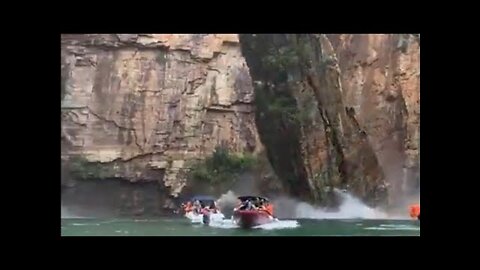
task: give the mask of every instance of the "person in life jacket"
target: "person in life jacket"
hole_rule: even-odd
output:
[[[264,201],[260,200],[258,203],[258,210],[266,211],[266,209]]]
[[[241,202],[241,205],[237,208],[240,210],[247,210],[248,204],[249,201],[247,200],[248,201]]]
[[[187,203],[182,205],[185,212],[186,213],[190,212],[191,210],[192,212],[192,204],[189,200]]]
[[[202,209],[202,208],[201,204],[199,200],[195,200],[195,202],[193,204],[193,210],[196,214],[200,214],[200,213]]]
[[[240,209],[243,205],[243,204],[241,200],[237,200],[237,203],[235,207],[234,206],[234,211],[236,211]]]
[[[261,200],[259,203],[258,211],[259,210],[260,210],[264,211],[271,216],[273,216],[273,205],[271,203]]]
[[[257,210],[257,208],[254,203],[253,203],[249,200],[247,203],[247,209],[250,210]]]
[[[204,215],[209,215],[211,211],[210,210],[208,207],[204,207],[206,208],[201,209],[200,213]]]
[[[265,208],[267,213],[271,216],[275,216],[273,214],[273,205],[271,203],[267,203]]]
[[[410,217],[418,219],[420,219],[420,205],[418,204],[414,204],[409,206],[410,210],[409,208],[410,212],[409,210],[410,214]]]
[[[211,211],[209,212],[216,213],[218,212],[218,209],[215,202],[213,201],[210,205],[208,209]]]

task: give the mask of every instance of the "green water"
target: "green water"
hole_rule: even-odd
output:
[[[420,225],[419,221],[406,220],[364,220],[360,219],[352,220],[316,220],[306,219],[294,221],[281,221],[266,228],[261,228],[245,230],[228,226],[211,227],[198,224],[192,224],[187,219],[181,218],[143,219],[81,219],[77,218],[73,219],[61,219],[61,235],[64,236],[420,236]]]

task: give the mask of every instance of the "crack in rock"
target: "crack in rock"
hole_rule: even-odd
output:
[[[222,72],[218,69],[212,67],[208,67],[205,69],[215,71],[219,73],[220,73]]]
[[[150,152],[144,153],[125,159],[124,159],[120,157],[110,161],[104,162],[101,163],[103,164],[109,164],[118,162],[125,163],[132,161],[132,160],[145,157],[158,154],[164,154],[164,151],[153,151],[155,152]]]
[[[87,107],[90,113],[91,113],[98,118],[106,122],[114,124],[117,128],[127,130],[132,130],[135,138],[135,143],[141,151],[142,153],[145,152],[145,151],[142,146],[138,143],[138,137],[135,128],[129,128],[121,126],[113,120],[106,119],[105,117],[101,116],[93,111],[90,107]]]
[[[137,90],[137,92],[141,93],[146,92],[159,93],[163,91],[161,90]]]
[[[135,138],[135,143],[141,151],[142,153],[146,152],[144,150],[138,142],[138,139],[137,134],[135,129],[133,129],[133,133]]]
[[[89,107],[87,107],[90,113],[91,113],[99,119],[104,121],[110,123],[114,124],[117,128],[121,129],[130,130],[136,130],[133,128],[129,128],[122,126],[121,126],[113,120],[106,119],[106,118],[96,113]]]

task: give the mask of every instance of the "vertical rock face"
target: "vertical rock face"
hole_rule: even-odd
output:
[[[419,101],[419,38],[411,35],[311,35],[240,35],[242,50],[254,81],[257,103],[257,125],[271,162],[278,175],[290,188],[293,194],[314,201],[330,202],[332,186],[350,190],[372,206],[385,201],[387,192],[386,183],[393,183],[390,194],[396,194],[402,189],[397,183],[412,187],[416,185],[405,181],[419,179],[413,174],[418,171]]]
[[[296,197],[318,202],[335,204],[332,187],[346,188],[373,206],[385,200],[386,186],[392,203],[398,201],[405,192],[414,193],[419,187],[420,44],[418,35],[353,35],[349,34],[321,35],[240,35],[212,34],[111,34],[89,34],[85,35],[62,35],[61,56],[62,122],[62,160],[79,155],[108,169],[101,171],[101,176],[127,179],[131,181],[156,181],[170,189],[170,194],[177,195],[186,184],[185,173],[193,161],[211,154],[216,146],[223,144],[236,152],[259,152],[264,144],[268,159],[287,192]],[[62,179],[62,185],[71,186],[69,179]]]
[[[402,35],[358,35],[329,35],[338,58],[340,68],[342,72],[342,80],[344,101],[346,105],[355,108],[360,125],[366,130],[387,180],[391,185],[390,193],[393,202],[398,201],[401,194],[409,194],[418,192],[419,186],[420,99],[420,44],[419,35],[406,34]]]
[[[211,153],[217,145],[226,142],[230,150],[238,152],[254,152],[259,150],[259,141],[254,120],[253,89],[248,69],[240,52],[237,35],[168,35],[164,34],[136,35],[62,35],[61,65],[62,79],[62,154],[64,158],[80,154],[92,162],[100,162],[110,166],[112,177],[126,178],[132,181],[158,181],[168,187],[173,195],[177,195],[185,185],[185,170],[192,160],[199,159]]]

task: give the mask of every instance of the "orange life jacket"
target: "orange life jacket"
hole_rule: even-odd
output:
[[[185,207],[184,210],[185,212],[189,212],[193,210],[192,207],[192,206],[191,202],[188,202]]]
[[[265,209],[268,214],[272,216],[273,216],[273,205],[269,203],[269,204],[266,205]]]
[[[413,218],[418,218],[418,217],[420,214],[420,205],[418,204],[414,204],[410,206],[410,216]]]

